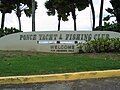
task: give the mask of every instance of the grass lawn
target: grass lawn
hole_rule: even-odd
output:
[[[118,53],[92,53],[74,54],[50,54],[46,53],[32,52],[12,51],[0,51],[0,76],[4,76],[23,75],[36,75],[45,74],[62,73],[76,72],[87,71],[103,70],[120,69],[120,54]]]

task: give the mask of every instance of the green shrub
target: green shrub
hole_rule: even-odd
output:
[[[120,23],[116,23],[112,22],[114,23],[107,22],[109,23],[105,22],[104,21],[104,26],[99,27],[99,26],[95,28],[95,31],[111,31],[120,32]]]
[[[77,46],[78,49],[79,47],[79,53],[87,52],[88,53],[93,52],[93,49],[91,48],[92,46],[91,47],[91,42],[87,41],[89,42],[82,43],[78,43]]]
[[[116,38],[114,39],[113,37],[112,42],[112,48],[113,46],[112,51],[115,52],[119,52],[120,50],[120,38]]]
[[[83,48],[84,44],[83,46],[84,43],[81,43],[81,42],[77,44],[77,48],[79,48],[79,53],[82,53],[83,52]]]
[[[79,48],[81,52],[88,52],[86,53],[93,52],[99,53],[104,52],[120,52],[120,39],[118,38],[110,38],[112,39],[104,38],[100,38],[98,39],[93,40],[89,41],[85,42],[87,43],[82,43],[78,44],[78,48]]]
[[[23,32],[17,29],[12,27],[10,28],[5,27],[5,29],[0,29],[0,37],[2,37],[2,36],[14,33]]]
[[[5,34],[3,29],[0,29],[0,37],[4,36]]]

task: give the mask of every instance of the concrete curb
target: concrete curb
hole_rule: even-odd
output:
[[[4,77],[0,77],[0,84],[19,84],[34,83],[46,82],[61,81],[75,80],[86,79],[99,78],[103,78],[116,77],[120,77],[120,69],[118,70],[113,70],[97,71],[81,72],[71,73],[57,74],[41,75],[24,76],[18,76]]]

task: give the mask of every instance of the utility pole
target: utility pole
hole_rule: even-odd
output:
[[[35,30],[35,0],[32,0],[32,32],[36,31]]]

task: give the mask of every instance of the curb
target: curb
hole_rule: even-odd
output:
[[[62,81],[77,80],[85,79],[100,78],[105,78],[116,77],[120,77],[120,69],[118,70],[113,70],[97,71],[81,72],[71,73],[57,74],[41,75],[24,76],[18,76],[4,77],[0,77],[0,84],[20,84],[35,83],[47,82]]]

